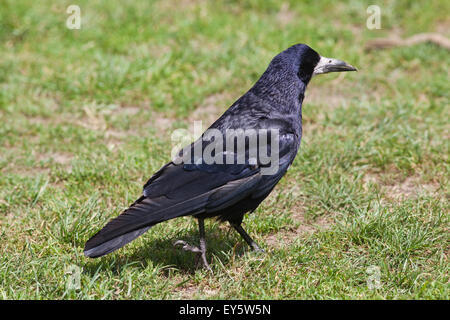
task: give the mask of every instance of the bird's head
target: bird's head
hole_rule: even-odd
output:
[[[316,75],[334,72],[353,71],[357,71],[357,69],[344,61],[332,58],[323,57],[307,45],[303,44],[297,44],[280,53],[278,57],[292,65],[298,70],[298,76],[307,83],[311,78],[311,77]]]

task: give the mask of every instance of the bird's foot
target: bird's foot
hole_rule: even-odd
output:
[[[185,251],[188,251],[199,254],[199,256],[197,256],[197,265],[199,261],[199,258],[201,258],[203,265],[203,267],[207,269],[208,271],[212,272],[212,270],[208,263],[206,259],[206,250],[201,250],[201,248],[194,246],[190,245],[190,244],[183,240],[176,240],[173,245],[176,247],[182,245],[181,249]]]
[[[173,245],[176,247],[182,245],[181,249],[185,250],[183,251],[188,251],[196,253],[200,253],[202,252],[199,247],[193,246],[187,243],[186,241],[182,240],[176,240]]]
[[[253,251],[257,253],[261,253],[261,254],[265,253],[265,250],[257,245],[256,243],[253,243],[252,246]]]

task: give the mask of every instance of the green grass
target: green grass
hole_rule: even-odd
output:
[[[278,1],[129,1],[3,1],[0,5],[0,299],[286,299],[449,299],[449,111],[448,50],[429,44],[366,52],[363,45],[370,39],[396,34],[406,37],[419,32],[442,32],[448,36],[450,2],[446,1],[293,1],[282,3]],[[208,259],[212,260],[214,275],[195,267],[194,256],[171,247],[174,239],[198,240],[195,221],[184,217],[155,226],[148,233],[115,253],[95,261],[82,256],[84,241],[139,196],[144,182],[170,158],[170,133],[175,128],[190,127],[198,111],[205,110],[216,117],[253,84],[276,53],[298,42],[306,43],[325,56],[340,58],[358,67],[360,72],[317,77],[310,83],[304,104],[304,134],[301,150],[289,172],[268,199],[243,222],[251,235],[267,250],[265,256],[250,252],[239,236],[213,221],[207,222]],[[366,29],[366,7],[371,4],[379,4],[382,11],[382,30]],[[79,4],[83,21],[80,31],[65,28],[67,5]],[[366,285],[373,267],[379,270],[380,286],[373,290]],[[69,288],[71,267],[80,269],[80,288]]]

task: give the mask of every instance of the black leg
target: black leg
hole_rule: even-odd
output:
[[[240,224],[235,224],[231,223],[231,224],[235,230],[239,233],[251,248],[255,251],[260,252],[264,252],[264,250],[258,246],[258,245],[247,233]]]
[[[205,236],[204,219],[198,219],[199,226],[200,242],[200,246],[198,247],[193,246],[189,245],[186,241],[181,240],[177,240],[174,244],[174,246],[182,245],[183,250],[201,254],[201,258],[204,266],[207,269],[212,272],[212,270],[207,261],[206,256],[206,243]]]
[[[206,243],[205,234],[204,223],[204,219],[198,219],[199,224],[200,244],[201,258],[204,266],[210,271],[212,271],[206,259]]]

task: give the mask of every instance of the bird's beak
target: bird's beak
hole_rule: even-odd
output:
[[[328,73],[333,72],[353,71],[357,71],[357,69],[349,64],[341,60],[330,58],[325,57],[321,57],[319,61],[314,70],[313,75]]]

